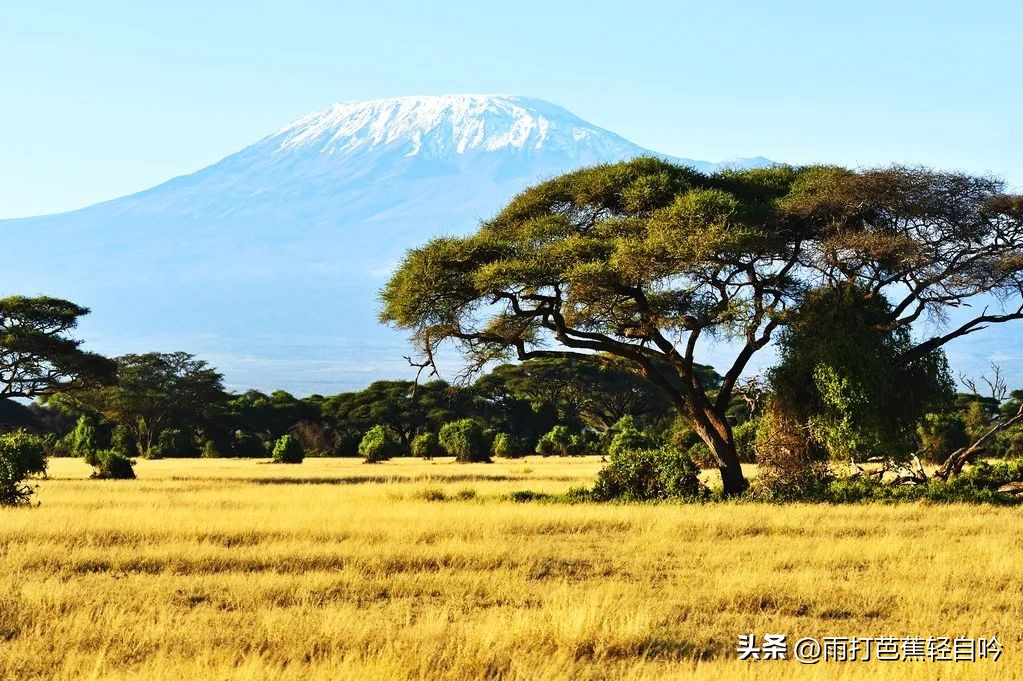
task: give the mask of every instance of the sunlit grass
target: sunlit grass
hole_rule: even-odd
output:
[[[140,461],[137,481],[94,481],[79,460],[52,460],[50,480],[41,481],[37,508],[0,510],[0,668],[6,678],[230,678],[286,679],[637,678],[1011,678],[1022,674],[1023,530],[1018,509],[924,505],[852,506],[516,504],[501,497],[521,488],[556,493],[591,481],[600,459],[531,459],[484,464],[399,460],[371,466],[355,460],[311,459],[296,467],[237,460]],[[998,663],[844,663],[807,667],[791,662],[736,662],[737,634],[766,632],[803,636],[999,636],[1006,649]]]

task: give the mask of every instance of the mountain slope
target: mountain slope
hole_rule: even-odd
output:
[[[136,194],[60,215],[0,221],[0,236],[12,257],[0,272],[0,291],[64,296],[94,309],[81,330],[92,348],[113,354],[134,351],[182,349],[198,353],[224,370],[231,387],[285,388],[300,393],[329,392],[358,387],[376,378],[406,373],[404,337],[377,324],[377,291],[402,253],[436,235],[466,233],[528,184],[581,166],[654,154],[547,101],[513,96],[457,95],[440,97],[413,97],[335,104],[298,119],[273,134],[208,167]],[[761,158],[728,160],[727,165],[763,165],[771,162]],[[708,171],[717,167],[708,162],[674,159]]]

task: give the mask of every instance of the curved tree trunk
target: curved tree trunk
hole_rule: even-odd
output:
[[[698,418],[692,423],[697,433],[712,452],[718,462],[718,467],[721,477],[724,495],[729,497],[741,495],[749,486],[742,470],[732,434],[731,428],[726,419],[715,413],[705,414],[711,428],[703,427]],[[692,415],[683,413],[685,417],[693,421]]]

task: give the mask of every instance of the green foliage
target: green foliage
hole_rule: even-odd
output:
[[[972,441],[977,440],[989,430],[990,430],[993,416],[997,413],[993,407],[981,400],[977,399],[969,402],[963,415],[964,424],[967,437]]]
[[[677,416],[672,423],[670,431],[668,435],[668,443],[673,447],[682,451],[686,451],[696,444],[701,442],[700,438],[696,432],[682,416]]]
[[[288,434],[284,434],[276,442],[273,449],[271,458],[273,463],[290,464],[301,464],[304,458],[304,452],[301,443],[294,437]]]
[[[548,432],[539,438],[537,445],[537,453],[543,456],[568,456],[572,451],[574,442],[572,432],[566,425],[556,425]]]
[[[235,432],[232,441],[232,454],[237,457],[246,458],[261,458],[266,456],[266,448],[262,440],[256,435],[239,430]]]
[[[53,398],[53,403],[67,413],[86,414],[117,425],[123,434],[123,440],[113,446],[128,454],[135,453],[148,458],[157,446],[161,432],[169,428],[185,430],[210,424],[226,401],[221,374],[202,361],[185,352],[162,353],[129,354],[117,358],[117,382],[110,385],[61,394]]]
[[[71,456],[83,458],[85,462],[91,466],[95,466],[98,462],[95,456],[97,445],[96,431],[90,418],[83,415],[78,418],[74,429],[66,437],[67,445]]]
[[[608,464],[599,472],[591,497],[597,501],[698,500],[707,492],[699,480],[699,469],[687,454],[670,447],[655,449],[624,450],[611,454]]]
[[[492,449],[492,454],[497,457],[506,458],[520,458],[531,453],[526,440],[514,434],[504,433],[497,433],[494,438]]]
[[[20,431],[10,433],[0,434],[0,506],[14,506],[28,503],[34,491],[25,481],[32,475],[45,475],[47,465],[46,463],[44,442],[42,438]]]
[[[197,448],[191,429],[169,428],[160,432],[157,443],[144,458],[166,458],[194,456]],[[124,450],[123,446],[118,448]]]
[[[68,334],[76,328],[79,318],[89,313],[88,309],[59,298],[14,296],[0,299],[0,394],[7,398],[45,396],[61,390],[68,390],[111,381],[115,373],[115,365],[108,359],[81,349],[81,341],[73,338]]]
[[[633,419],[625,417],[614,426],[617,432],[612,439],[608,448],[608,452],[612,457],[630,451],[648,449],[654,444],[648,436],[637,428]]]
[[[956,413],[927,413],[917,427],[917,433],[920,443],[920,453],[923,460],[934,463],[944,462],[947,457],[955,451],[969,444],[966,424],[962,416]]]
[[[690,457],[699,468],[712,468],[717,465],[717,461],[709,447],[704,442],[700,441],[692,445],[686,450],[686,454]]]
[[[490,444],[487,439],[480,423],[474,419],[468,418],[452,422],[445,425],[441,428],[439,435],[440,444],[449,455],[455,456],[457,461],[461,463],[476,462],[490,462],[489,454]]]
[[[758,418],[754,418],[743,422],[735,426],[732,431],[737,453],[741,462],[748,463],[752,463],[756,461],[756,455],[755,444],[758,430],[760,426],[760,422]]]
[[[359,454],[364,458],[366,463],[375,463],[386,460],[398,454],[398,443],[392,434],[382,425],[377,425],[370,429],[363,437],[359,445]]]
[[[211,440],[206,440],[201,450],[201,458],[220,458],[220,454],[215,443]],[[301,462],[300,458],[299,462]]]
[[[116,450],[106,449],[97,452],[97,462],[92,477],[99,479],[135,479],[136,475],[133,467],[135,462]]]
[[[422,458],[427,460],[444,454],[444,450],[441,447],[437,434],[432,432],[425,432],[418,435],[412,440],[410,448],[412,456]]]
[[[780,362],[768,375],[774,394],[773,406],[805,427],[810,446],[837,460],[862,459],[873,456],[907,457],[914,449],[916,424],[928,410],[948,403],[952,396],[952,382],[942,352],[935,350],[907,363],[900,360],[914,345],[907,327],[879,331],[892,313],[890,304],[881,296],[870,296],[856,286],[844,285],[810,292],[779,338]]]

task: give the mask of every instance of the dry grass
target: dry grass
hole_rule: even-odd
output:
[[[0,509],[0,667],[4,678],[462,679],[710,678],[1017,678],[1023,675],[1023,580],[1023,529],[1017,509],[910,505],[853,507],[736,505],[626,506],[515,504],[496,497],[517,488],[558,492],[592,480],[598,460],[530,460],[485,465],[400,461],[373,466],[342,460],[310,460],[298,467],[223,460],[139,462],[139,481],[92,481],[79,461],[54,460],[34,509]],[[953,663],[870,662],[805,666],[792,662],[737,662],[734,650],[738,634],[767,631],[799,636],[998,635],[1006,649],[999,662]],[[478,495],[472,500],[429,501],[439,489],[447,498],[468,487]]]

